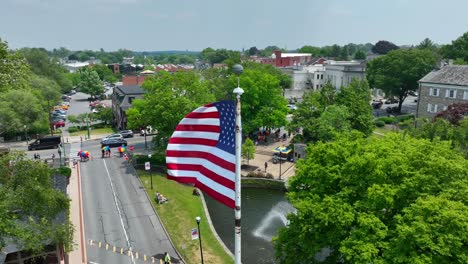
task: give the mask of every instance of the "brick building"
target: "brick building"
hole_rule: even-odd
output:
[[[275,50],[271,57],[267,58],[253,58],[253,60],[262,64],[270,64],[276,67],[290,67],[302,65],[307,65],[312,63],[312,55],[307,53],[282,53],[282,51],[277,50],[276,52]]]

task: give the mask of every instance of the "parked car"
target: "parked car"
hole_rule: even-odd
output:
[[[133,133],[133,131],[131,130],[122,130],[124,131],[119,131],[120,134],[125,138],[130,138],[134,136]]]
[[[65,120],[66,120],[66,115],[64,114],[59,113],[55,112],[53,113],[51,113],[51,118],[61,118]]]
[[[101,103],[99,100],[95,100],[97,101],[93,101],[89,103],[89,107],[95,107]]]
[[[72,94],[76,94],[76,89],[75,91],[74,89],[69,92]]]
[[[414,91],[409,91],[408,94],[412,96],[418,96],[418,93]]]
[[[101,147],[108,146],[112,148],[113,147],[127,146],[127,141],[121,138],[106,138],[102,140],[101,141]]]
[[[112,134],[105,137],[104,136],[103,141],[104,139],[117,138],[123,139],[123,135],[119,133],[114,133],[116,134]]]
[[[54,109],[51,113],[51,114],[58,113],[64,115],[68,114],[67,113],[67,111],[62,109]]]
[[[387,100],[386,98],[385,104],[392,104],[400,102],[396,99],[394,98],[393,98],[388,98]]]
[[[297,110],[297,106],[294,104],[288,104],[287,107],[292,110]]]
[[[51,127],[59,128],[60,127],[64,127],[65,125],[65,121],[63,120],[55,120],[57,121],[52,121],[51,123]]]
[[[383,103],[382,101],[373,101],[371,105],[372,105],[373,109],[380,109],[382,107]]]
[[[71,96],[67,95],[64,95],[60,98],[64,101],[70,101],[71,100]]]
[[[386,108],[386,112],[389,113],[396,113],[400,112],[398,110],[398,106],[392,106],[394,107],[390,107]]]

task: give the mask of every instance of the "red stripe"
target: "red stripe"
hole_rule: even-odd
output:
[[[217,140],[206,139],[200,138],[185,138],[175,137],[171,137],[169,141],[169,144],[188,144],[199,145],[212,146],[212,147],[216,146],[217,142]]]
[[[220,126],[210,125],[190,125],[180,124],[176,127],[176,131],[186,131],[205,132],[215,132],[220,133],[221,131]]]
[[[167,178],[171,180],[174,180],[181,183],[195,183],[195,187],[196,187],[203,191],[210,196],[216,200],[231,208],[235,208],[235,200],[232,199],[223,195],[215,190],[212,189],[197,181],[196,178],[190,177],[176,177],[168,175],[167,174]]]
[[[200,158],[208,160],[213,163],[225,169],[230,171],[235,172],[235,164],[224,159],[214,155],[211,153],[204,152],[200,151],[185,151],[171,150],[167,150],[166,153],[166,157],[185,158]]]
[[[219,112],[215,111],[217,112],[192,112],[185,116],[185,118],[201,119],[204,118],[215,118],[219,119]]]
[[[235,208],[235,200],[232,199],[206,186],[199,182],[197,182],[194,186],[200,189],[216,200],[233,209]]]
[[[189,164],[188,164],[167,163],[166,165],[168,170],[173,170],[194,171],[198,172],[201,174],[217,183],[226,187],[227,188],[234,190],[235,186],[235,182],[224,177],[208,169],[201,165]]]

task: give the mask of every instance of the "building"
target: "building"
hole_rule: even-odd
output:
[[[302,65],[307,65],[311,64],[312,60],[312,55],[308,53],[283,53],[277,49],[269,58],[263,58],[253,57],[252,60],[262,64],[270,64],[276,67],[290,67]]]
[[[122,76],[122,85],[125,86],[129,86],[140,85],[144,82],[146,75],[137,75],[133,74],[135,75],[126,75]]]
[[[135,99],[139,99],[143,98],[144,92],[140,85],[123,85],[121,86],[117,86],[113,89],[112,100],[112,110],[114,117],[114,122],[115,127],[121,130],[127,129],[127,119],[126,112],[132,105],[132,101]]]
[[[329,81],[333,87],[338,90],[343,86],[348,86],[354,78],[362,79],[365,78],[366,65],[366,61],[335,61],[331,60],[326,62],[325,67],[326,81]]]
[[[326,82],[325,77],[325,69],[324,65],[320,64],[315,65],[303,66],[288,68],[282,68],[281,70],[285,73],[291,76],[292,80],[292,88],[284,90],[284,97],[290,101],[300,101],[307,90],[320,90]]]
[[[417,117],[433,118],[437,113],[446,109],[448,105],[459,102],[468,102],[468,65],[448,65],[431,72],[419,80],[419,98],[417,108]]]
[[[88,62],[72,61],[70,61],[66,63],[65,62],[64,67],[71,73],[77,72],[80,69],[84,67],[86,67],[90,65],[90,63]]]

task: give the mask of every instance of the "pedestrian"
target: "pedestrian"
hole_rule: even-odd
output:
[[[55,158],[55,154],[53,152],[52,156],[52,160],[56,159]]]
[[[73,159],[73,168],[75,168],[77,166],[78,162],[76,159]]]
[[[265,169],[265,173],[267,171],[268,163],[266,161],[264,165]]]
[[[170,255],[166,252],[164,254],[164,264],[170,264],[171,259]]]
[[[104,146],[101,150],[102,154],[102,158],[106,157],[105,156],[105,151],[106,153],[105,148]]]
[[[34,153],[34,160],[37,160],[37,153]]]

